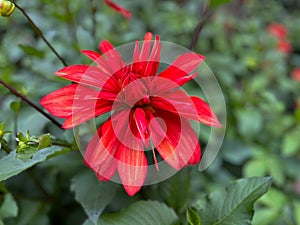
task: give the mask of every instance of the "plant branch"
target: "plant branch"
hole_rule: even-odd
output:
[[[205,21],[206,16],[208,12],[210,3],[210,0],[208,0],[208,1],[203,11],[200,19],[198,24],[195,29],[189,49],[192,50],[195,48],[197,42],[201,31],[204,23]]]
[[[96,18],[96,13],[97,9],[96,2],[95,0],[91,0],[91,4],[92,20],[92,29],[91,34],[92,32],[92,36],[95,40],[96,34],[96,27],[97,23]]]
[[[8,84],[2,80],[0,78],[0,84],[1,84],[9,90],[16,96],[20,98],[21,100],[25,102],[40,113],[52,122],[58,127],[62,129],[62,125],[57,121],[45,112],[38,106],[33,102],[26,97],[20,93],[15,89]]]
[[[64,66],[67,66],[67,64],[64,60],[53,47],[45,37],[42,32],[33,21],[25,11],[23,8],[18,5],[19,4],[14,3],[17,9],[18,8],[22,13],[22,14],[26,17],[30,24],[38,35],[39,35],[46,44],[52,51],[54,53]]]

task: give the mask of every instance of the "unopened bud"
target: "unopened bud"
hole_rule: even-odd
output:
[[[14,11],[15,7],[14,3],[13,3],[9,1],[4,0],[0,0],[0,16],[7,17],[11,15]]]

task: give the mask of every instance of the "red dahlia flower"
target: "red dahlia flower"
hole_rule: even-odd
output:
[[[267,29],[269,33],[276,37],[278,39],[285,39],[288,33],[288,32],[285,26],[279,23],[271,23],[268,27]]]
[[[117,172],[128,194],[132,196],[140,189],[146,179],[148,163],[146,155],[146,149],[152,150],[152,156],[158,169],[156,157],[160,157],[177,170],[189,164],[197,164],[200,159],[201,151],[197,136],[191,126],[189,120],[196,120],[209,126],[221,127],[217,118],[206,102],[195,96],[188,96],[180,87],[195,77],[198,73],[192,73],[203,60],[203,56],[190,52],[178,56],[170,66],[162,72],[158,72],[161,46],[158,35],[152,42],[152,33],[146,33],[141,49],[136,41],[132,62],[126,64],[119,53],[106,39],[100,43],[100,50],[104,55],[88,50],[81,51],[97,64],[92,66],[84,65],[75,65],[66,67],[58,71],[56,75],[72,81],[74,83],[49,94],[42,99],[41,103],[49,112],[58,117],[66,118],[63,127],[68,129],[107,112],[111,112],[109,119],[102,124],[88,145],[84,156],[85,162],[96,174],[100,180],[110,180]]]

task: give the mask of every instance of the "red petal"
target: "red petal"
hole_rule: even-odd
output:
[[[206,102],[199,98],[194,96],[189,97],[180,90],[175,91],[163,96],[164,98],[160,97],[156,97],[152,98],[152,106],[158,109],[163,109],[177,114],[182,117],[194,120],[197,120],[202,123],[209,126],[222,127],[217,118],[217,117]]]
[[[110,179],[115,174],[117,167],[117,161],[114,156],[118,149],[120,144],[114,134],[110,119],[99,128],[97,132],[89,143],[85,153],[84,158],[85,164],[91,168],[96,174],[99,179],[105,181]]]
[[[112,101],[96,99],[92,99],[90,100],[86,100],[78,102],[76,102],[76,107],[75,105],[71,116],[67,117],[63,125],[64,130],[65,129],[70,129],[89,120],[107,112],[111,111],[112,107]]]
[[[163,119],[167,127],[165,132],[166,134],[162,141],[158,142],[156,136],[161,134],[156,134],[156,131],[150,128],[151,136],[154,144],[159,153],[165,161],[173,167],[178,170],[185,166],[189,163],[194,164],[199,162],[200,158],[200,147],[197,136],[187,120],[168,112],[161,110],[157,110],[154,115]]]
[[[112,8],[123,15],[125,17],[128,19],[132,18],[131,17],[131,12],[128,10],[116,4],[109,0],[104,0],[105,3]]]
[[[97,90],[82,85],[72,84],[72,85],[64,87],[60,89],[49,94],[41,99],[41,105],[45,107],[50,113],[58,117],[67,118],[62,128],[69,129],[101,114],[111,111],[113,101],[103,99],[99,99],[104,95]]]
[[[74,82],[91,86],[102,88],[103,86],[109,78],[109,75],[108,75],[98,68],[94,66],[80,65],[71,65],[73,66],[68,66],[54,73],[56,74],[56,75]]]
[[[159,77],[163,77],[171,80],[175,82],[179,85],[181,86],[188,82],[188,81],[192,79],[189,74],[197,68],[199,64],[203,61],[205,57],[194,53],[185,53],[176,58],[174,62],[165,70],[158,75]],[[196,74],[192,75],[193,76]]]
[[[157,35],[151,52],[150,53],[152,42],[153,44],[152,37],[152,33],[148,32],[146,34],[142,43],[142,48],[140,53],[139,51],[138,42],[136,43],[134,51],[133,62],[132,67],[134,72],[143,76],[152,76],[156,75],[158,69],[160,57],[160,51],[161,47],[159,41],[159,36]]]
[[[110,69],[111,75],[117,72],[126,67],[126,65],[123,61],[121,56],[111,43],[106,40],[104,40],[100,43],[99,47],[100,51],[105,55],[102,55],[102,59],[106,59],[104,63],[110,67]]]
[[[40,104],[49,111],[53,115],[58,117],[65,118],[71,115],[73,111],[73,103],[74,95],[78,86],[77,84],[72,84],[72,85],[64,87],[53,92],[45,96],[40,100]]]
[[[120,151],[118,155],[119,162],[118,163],[118,172],[123,185],[128,195],[132,196],[137,192],[139,191],[142,185],[143,185],[146,178],[147,172],[147,166],[148,166],[146,157],[144,153],[143,149],[135,150],[125,147],[127,146],[122,145],[119,150]]]
[[[134,120],[136,124],[136,126],[138,130],[139,135],[142,140],[145,141],[146,137],[147,127],[148,123],[146,119],[144,110],[140,108],[136,108],[135,111],[134,116]]]

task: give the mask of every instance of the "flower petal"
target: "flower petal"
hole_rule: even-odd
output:
[[[147,129],[148,121],[146,120],[146,116],[144,110],[141,108],[136,108],[134,112],[134,118],[133,118],[135,122],[139,135],[139,136],[145,143]]]
[[[131,12],[128,10],[124,8],[109,0],[104,0],[105,3],[113,9],[122,14],[126,19],[130,19],[131,17]]]
[[[115,73],[119,73],[118,77],[121,77],[122,73],[120,73],[123,68],[126,68],[126,64],[124,63],[122,58],[118,51],[115,48],[109,41],[105,40],[104,40],[100,43],[99,48],[100,50],[103,54],[101,58],[102,59],[106,59],[104,63],[110,67],[110,71],[111,75]]]
[[[85,164],[91,168],[96,174],[99,179],[105,181],[109,180],[115,173],[117,169],[117,161],[115,155],[118,149],[120,144],[117,139],[114,133],[112,128],[111,121],[109,120],[99,128],[97,132],[89,143],[85,152],[84,156],[84,160]]]
[[[109,76],[101,70],[101,69],[94,66],[82,65],[71,65],[73,66],[68,66],[61,69],[54,73],[56,74],[56,75],[74,82],[91,86],[95,87],[102,88],[103,86],[109,78]]]
[[[192,76],[188,75],[197,68],[199,64],[203,61],[205,57],[191,52],[192,53],[187,53],[183,54],[176,58],[174,62],[165,70],[161,72],[158,76],[161,77],[169,79],[175,82],[179,85],[181,86],[183,85],[193,78],[194,74]]]
[[[150,131],[151,135],[154,145],[163,159],[174,168],[178,170],[190,163],[190,164],[194,164],[199,162],[201,153],[199,144],[198,139],[194,131],[187,120],[179,117],[179,116],[172,113],[161,110],[155,111],[155,116],[163,119],[166,126],[165,136],[160,142],[156,141],[162,138],[161,137],[157,138],[156,136],[162,134],[157,134],[155,130],[150,127]]]
[[[119,159],[118,166],[118,172],[123,185],[128,195],[132,196],[137,192],[139,191],[142,185],[143,185],[146,178],[147,172],[147,167],[148,165],[146,157],[144,153],[143,149],[137,150],[130,149],[123,145],[119,148],[118,161]]]
[[[73,85],[66,86],[51,93],[45,96],[40,100],[40,104],[49,111],[53,115],[61,118],[65,118],[71,115],[73,111],[73,105],[74,97],[76,90],[78,86],[77,84],[71,84]]]
[[[135,47],[134,51],[132,69],[134,73],[142,75],[143,77],[148,76],[155,76],[157,72],[159,64],[160,56],[160,52],[161,46],[159,42],[159,37],[157,34],[151,52],[151,46],[153,42],[152,39],[152,33],[148,32],[146,34],[142,43],[142,48],[140,52],[139,51],[138,43],[137,41]]]
[[[199,98],[195,96],[190,97],[184,94],[180,89],[171,93],[166,94],[162,97],[156,97],[152,98],[152,106],[158,109],[163,109],[172,112],[181,116],[182,117],[194,120],[197,120],[202,123],[209,126],[222,127],[215,114],[206,102]]]

